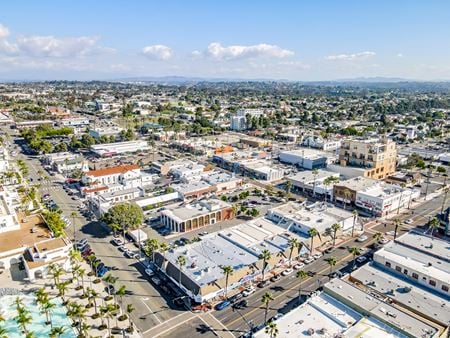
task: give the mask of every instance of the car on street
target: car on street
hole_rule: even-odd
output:
[[[117,246],[120,246],[124,244],[124,243],[121,239],[117,238],[114,238],[112,241],[113,244]]]
[[[356,240],[358,242],[363,242],[367,240],[368,238],[368,236],[364,235],[359,236]]]
[[[272,277],[270,279],[271,282],[275,282],[281,279],[281,277],[278,273],[278,275],[275,275]]]
[[[134,254],[131,250],[128,250],[124,252],[125,257],[129,258],[133,258]]]
[[[161,279],[160,279],[156,276],[155,276],[151,278],[151,280],[155,285],[159,286],[161,283]]]
[[[243,297],[243,294],[242,293],[238,293],[236,294],[229,298],[229,299],[231,302],[235,302]]]
[[[242,293],[244,297],[247,297],[254,293],[257,290],[252,286],[250,286],[246,288]]]
[[[295,264],[293,267],[296,271],[297,270],[302,269],[305,265],[305,264],[300,262],[300,263]]]
[[[202,231],[204,232],[199,233],[199,236],[204,236],[208,234],[208,232],[206,231]]]
[[[385,238],[381,238],[378,242],[378,243],[382,244],[386,244],[390,241],[389,240]]]
[[[147,276],[152,277],[155,275],[154,271],[150,269],[145,269],[145,272]]]
[[[412,224],[414,222],[413,219],[408,219],[403,222],[407,224]]]
[[[236,309],[240,309],[244,308],[248,306],[248,301],[244,299],[232,305]]]
[[[304,260],[305,265],[306,264],[309,264],[313,262],[314,260],[314,258],[310,256],[308,257]]]
[[[77,240],[77,244],[79,244],[83,245],[87,243],[89,241],[85,238],[82,239],[78,241]]]
[[[342,277],[342,273],[339,271],[335,271],[330,274],[330,278],[338,278]]]
[[[394,236],[395,235],[395,231],[389,231],[385,233],[386,235],[390,236]]]
[[[270,283],[270,281],[269,280],[265,280],[260,282],[256,285],[260,288],[263,288],[269,285]]]
[[[322,257],[322,253],[316,253],[312,256],[314,259],[318,259]]]
[[[231,307],[231,302],[228,300],[224,300],[226,301],[223,301],[216,305],[215,309],[218,311],[224,310],[225,309],[229,307],[230,305]]]
[[[332,252],[334,248],[333,247],[329,247],[327,248],[323,251],[327,254],[331,253]]]
[[[124,245],[120,245],[119,247],[118,245],[118,250],[124,252],[128,250]]]
[[[363,262],[367,261],[367,257],[363,256],[359,256],[361,257],[356,258],[356,261],[359,263],[365,263]]]
[[[294,270],[291,268],[287,268],[289,269],[285,269],[281,274],[284,276],[290,275]]]

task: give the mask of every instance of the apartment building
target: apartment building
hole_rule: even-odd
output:
[[[343,140],[342,143],[339,154],[339,161],[342,166],[359,167],[365,169],[364,176],[375,179],[383,179],[395,172],[396,168],[396,163],[397,151],[395,142],[385,137],[378,139],[351,139]]]

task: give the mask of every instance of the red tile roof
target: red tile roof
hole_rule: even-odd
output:
[[[108,188],[104,186],[99,186],[101,187],[93,188],[89,189],[89,188],[84,189],[84,192],[87,193],[94,193],[100,191],[107,190]]]
[[[88,171],[85,175],[90,176],[98,177],[116,174],[122,174],[132,170],[135,170],[140,168],[140,166],[136,164],[132,164],[134,165],[124,165],[112,167],[96,170]]]

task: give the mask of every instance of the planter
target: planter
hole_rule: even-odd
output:
[[[91,277],[94,276],[94,272],[90,271],[92,272],[87,273],[87,276]]]
[[[129,318],[128,317],[126,314],[124,314],[118,317],[119,322],[120,321],[123,321]]]
[[[93,307],[95,305],[93,303],[89,303],[84,307],[88,309]]]
[[[101,280],[97,278],[98,279],[96,279],[92,282],[95,284],[97,284],[101,282]]]
[[[83,286],[79,285],[81,286],[78,286],[74,289],[77,291],[81,290],[82,288],[83,290]]]
[[[128,333],[133,333],[134,331],[134,327],[132,326],[128,327],[126,329],[127,334]]]
[[[105,301],[109,301],[113,299],[113,296],[109,295],[104,298]]]
[[[91,317],[92,319],[96,319],[100,317],[100,314],[96,313],[94,313]]]
[[[106,329],[107,327],[104,323],[103,325],[101,325],[98,327],[98,331],[99,329],[101,331]]]

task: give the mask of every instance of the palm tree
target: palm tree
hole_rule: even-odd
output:
[[[310,228],[308,232],[309,235],[311,240],[310,245],[310,255],[312,255],[313,249],[314,248],[313,245],[314,237],[316,236],[320,236],[318,230],[314,228]]]
[[[161,242],[158,250],[162,253],[163,257],[163,260],[161,264],[161,268],[165,271],[165,260],[166,262],[165,255],[166,253],[169,249],[169,245],[165,242]]]
[[[383,238],[383,234],[380,232],[376,232],[373,236],[374,240],[377,242],[378,242]]]
[[[79,269],[81,269],[81,265],[78,264],[72,267],[72,275],[73,279],[77,279],[77,283],[79,284],[78,273]]]
[[[349,253],[351,253],[353,257],[353,264],[352,269],[351,271],[353,271],[355,267],[356,263],[356,256],[358,256],[362,253],[361,252],[360,248],[356,247],[351,247],[349,248],[348,249]],[[350,271],[350,276],[351,274],[351,272]]]
[[[358,216],[358,212],[357,210],[353,210],[352,212],[353,216],[353,221],[352,228],[351,237],[355,236],[354,235],[354,231],[356,223],[356,220]]]
[[[229,276],[232,275],[234,270],[233,269],[231,266],[224,266],[220,268],[222,269],[222,271],[225,275],[225,298],[227,298],[228,284],[229,280]]]
[[[429,227],[431,231],[431,237],[433,241],[433,239],[434,231],[440,228],[440,222],[438,218],[434,217],[429,223]]]
[[[329,277],[331,280],[331,276],[333,268],[337,263],[337,258],[333,256],[334,257],[330,257],[326,259],[326,260],[329,265],[330,269],[329,273]]]
[[[32,322],[32,318],[30,314],[29,310],[22,306],[18,306],[17,309],[18,314],[16,318],[16,320],[22,330],[22,332],[26,335],[28,334],[28,330],[27,325],[28,325]]]
[[[117,290],[115,295],[119,297],[120,303],[120,313],[122,313],[123,299],[123,297],[127,294],[127,290],[125,285],[123,285]]]
[[[271,259],[271,254],[269,250],[265,249],[264,249],[259,256],[260,257],[258,258],[263,260],[262,273],[262,280],[263,282],[265,278],[265,274],[266,266],[267,261]]]
[[[265,333],[269,335],[270,337],[271,338],[276,338],[279,332],[278,328],[276,323],[272,321],[268,323],[265,329]]]
[[[51,314],[56,305],[49,300],[46,301],[46,302],[42,304],[42,308],[41,312],[45,314],[46,316],[46,324],[52,326],[52,321]]]
[[[49,269],[51,273],[53,276],[54,280],[54,284],[57,285],[59,283],[60,279],[60,277],[63,273],[62,269],[59,265],[55,264],[51,264],[49,267]]]
[[[92,301],[94,305],[94,310],[96,314],[97,312],[97,305],[96,300],[99,295],[98,292],[94,291],[96,290],[92,288],[88,288],[88,293],[87,291],[88,297],[88,301],[90,302]]]
[[[84,278],[86,271],[85,269],[81,268],[79,268],[77,274],[77,278],[80,278],[82,285],[83,293],[85,289],[84,282]]]
[[[116,312],[117,311],[113,304],[108,304],[104,306],[103,305],[100,309],[100,312],[102,316],[102,319],[105,318],[107,319],[107,326],[109,334],[110,337],[111,335],[111,330],[110,323],[110,319],[112,319]]]
[[[450,189],[449,187],[445,187],[444,190],[444,196],[443,201],[441,207],[440,213],[443,214],[444,208],[447,200],[447,196]]]
[[[82,260],[82,256],[79,250],[74,249],[69,252],[69,256],[72,264],[83,261]]]
[[[127,308],[126,309],[128,316],[129,321],[129,325],[130,331],[132,327],[131,314],[135,309],[133,305],[134,304],[127,304]]]
[[[154,254],[157,249],[158,251],[159,245],[159,243],[157,239],[153,238],[146,241],[144,249],[145,254],[150,257],[154,263]]]
[[[285,189],[286,194],[289,198],[290,194],[292,187],[292,183],[289,179],[286,183],[285,188]]]
[[[77,213],[76,211],[72,211],[70,215],[72,219],[73,233],[73,240],[75,244],[76,242],[76,235],[75,218],[77,217]]]
[[[56,326],[58,327],[53,327],[50,332],[50,338],[59,338],[63,333],[64,335],[65,330],[66,330],[64,326]]]
[[[89,337],[89,331],[91,328],[91,326],[84,322],[82,322],[80,328],[81,333],[83,337]]]
[[[118,278],[113,276],[112,274],[107,274],[102,280],[108,284],[108,295],[111,295],[110,289],[111,291],[111,286],[112,286],[117,282]]]
[[[347,201],[349,201],[349,205],[351,201],[351,199],[350,201],[352,195],[351,191],[349,189],[345,189],[343,193],[344,195],[344,210],[346,210]]]
[[[0,326],[0,338],[8,338],[8,332],[5,328]]]
[[[331,185],[339,182],[339,178],[335,176],[330,176],[326,178],[325,178],[323,182],[323,183],[327,188]],[[324,195],[324,201],[326,201],[327,196],[327,192],[325,192]],[[330,197],[331,199],[331,196]]]
[[[317,177],[319,173],[319,170],[317,169],[313,169],[312,172],[314,178],[313,185],[313,195],[315,198],[315,192]]]
[[[267,316],[270,302],[274,299],[271,293],[270,292],[266,292],[262,297],[261,301],[265,306],[265,312],[264,319],[264,323],[267,323]]]
[[[301,290],[302,282],[302,281],[308,277],[308,273],[303,270],[298,270],[296,274],[296,277],[300,280],[299,284],[298,295],[298,299],[299,303],[301,299],[301,294],[302,288]]]
[[[337,232],[341,229],[341,225],[338,223],[334,223],[331,227],[331,229],[333,233],[333,247],[335,247],[335,244],[337,236]]]
[[[181,289],[181,276],[183,267],[186,265],[187,261],[185,256],[181,255],[177,257],[177,263],[179,267],[179,285]]]
[[[62,299],[64,303],[65,301],[65,292],[67,291],[68,287],[68,281],[64,281],[66,282],[61,282],[56,285],[57,288],[59,292],[59,295]]]
[[[394,242],[397,236],[398,229],[402,222],[397,216],[396,218],[394,218],[393,222],[395,227],[394,232]]]
[[[292,264],[291,260],[293,252],[294,249],[299,247],[300,245],[299,240],[296,238],[290,238],[289,241],[289,260],[289,264],[290,268]]]

